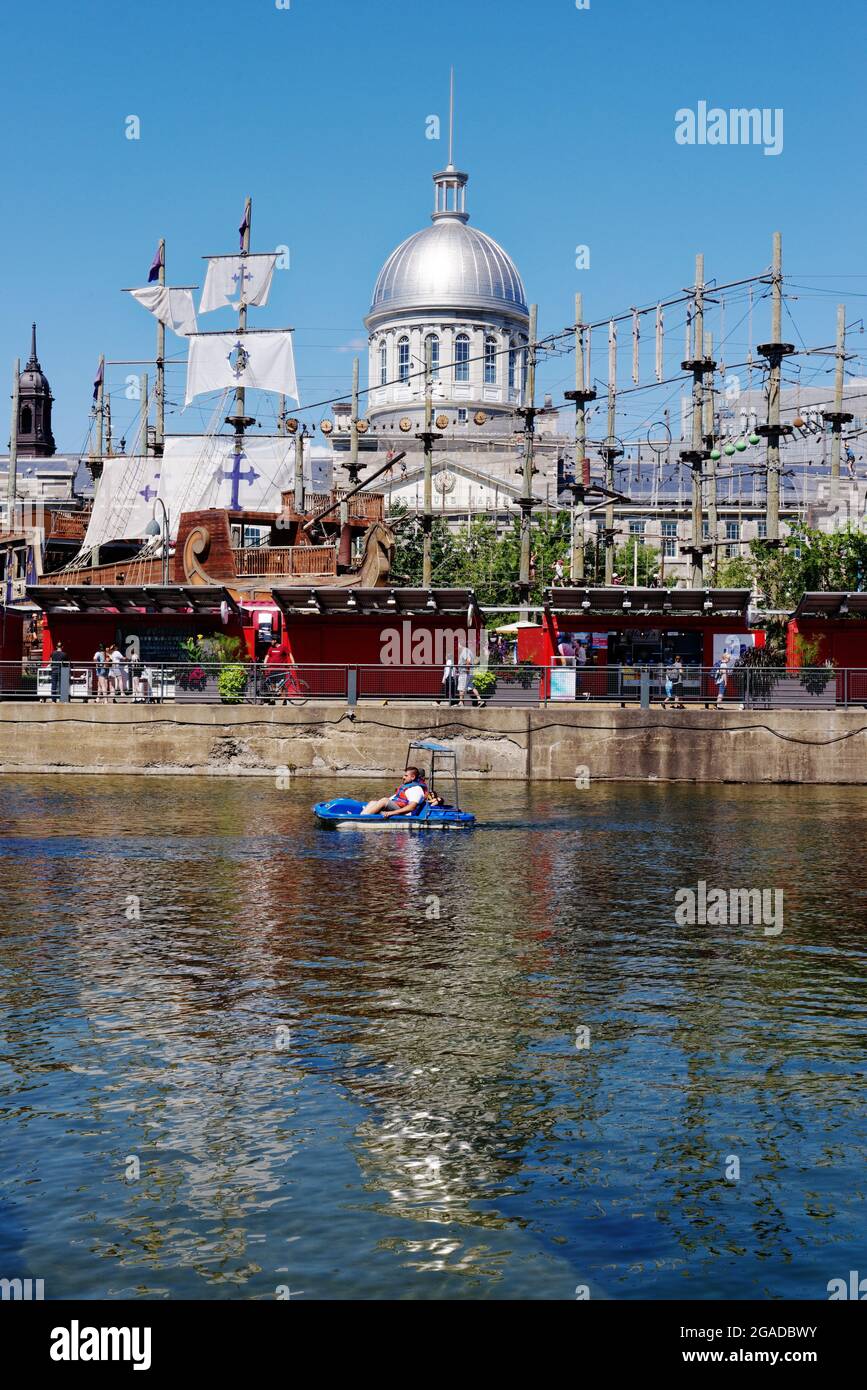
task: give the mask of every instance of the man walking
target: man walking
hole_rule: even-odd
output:
[[[56,703],[61,696],[62,672],[64,668],[68,671],[69,663],[68,655],[59,640],[52,653],[50,660],[51,700]]]

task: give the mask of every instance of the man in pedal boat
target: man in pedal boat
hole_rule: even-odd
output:
[[[404,780],[391,796],[371,801],[365,804],[360,815],[382,814],[383,819],[401,815],[411,815],[418,811],[428,796],[428,789],[424,780],[424,770],[409,765],[404,772]]]

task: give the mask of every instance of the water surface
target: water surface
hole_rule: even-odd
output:
[[[573,1298],[581,1285],[595,1298],[825,1298],[827,1281],[864,1265],[865,892],[860,864],[867,825],[867,792],[854,788],[467,785],[465,801],[481,820],[471,834],[327,832],[314,825],[309,804],[347,787],[303,781],[284,791],[259,778],[0,778],[0,1276],[44,1278],[47,1297],[274,1298],[278,1288],[302,1298]],[[702,879],[712,886],[784,889],[784,928],[675,924],[675,892]],[[589,1048],[576,1048],[577,1029],[589,1027]]]

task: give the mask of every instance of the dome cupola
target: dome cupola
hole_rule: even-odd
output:
[[[435,204],[431,219],[432,225],[410,236],[392,252],[377,278],[370,309],[365,323],[372,330],[396,313],[461,310],[483,316],[486,311],[516,319],[524,328],[529,320],[523,283],[513,260],[499,244],[480,230],[467,225],[466,194],[468,175],[450,166],[434,175]]]

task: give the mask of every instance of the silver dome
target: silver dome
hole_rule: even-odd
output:
[[[528,312],[522,280],[511,258],[493,239],[456,217],[444,216],[406,240],[388,258],[377,279],[369,316],[379,318],[392,311],[460,308],[486,310],[526,317]]]

